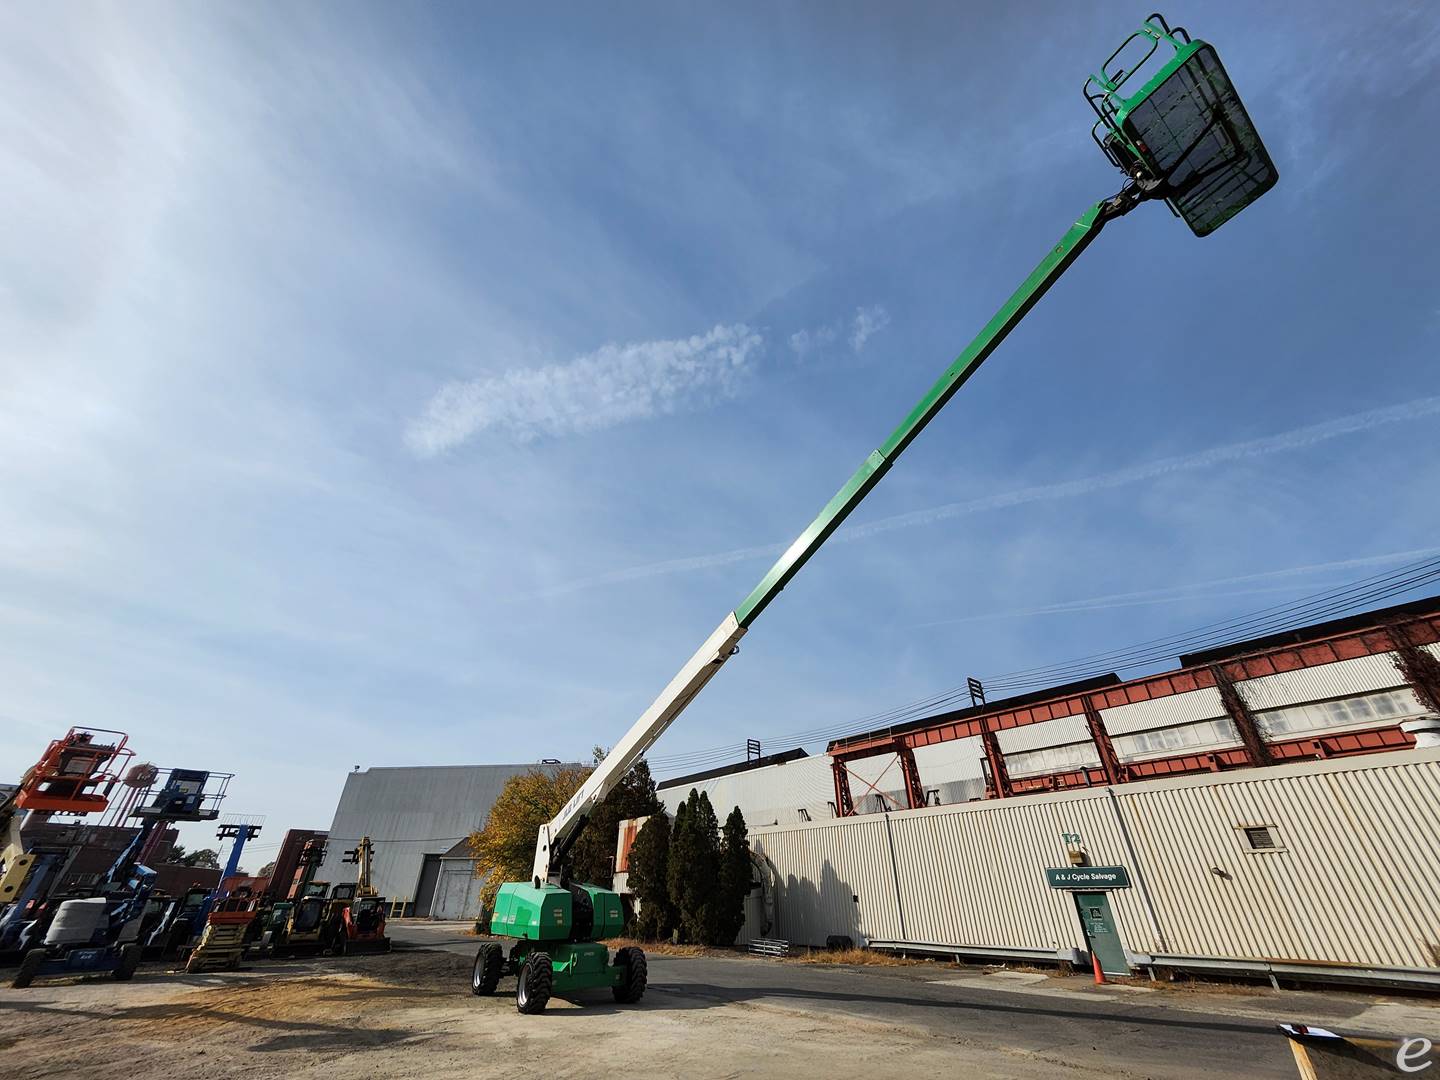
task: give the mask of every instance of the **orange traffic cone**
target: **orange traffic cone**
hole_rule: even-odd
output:
[[[1092,950],[1091,954],[1094,976],[1094,981],[1096,985],[1103,985],[1106,981],[1097,954]]]

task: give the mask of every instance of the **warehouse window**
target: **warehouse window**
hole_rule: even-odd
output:
[[[1267,735],[1294,734],[1341,728],[1375,726],[1421,715],[1425,712],[1409,689],[1397,689],[1340,699],[1256,712],[1256,718]]]
[[[1200,722],[1112,737],[1112,743],[1121,760],[1132,760],[1197,749],[1210,749],[1239,743],[1239,737],[1232,721],[1225,717]]]
[[[1281,845],[1276,832],[1272,826],[1249,826],[1241,828],[1250,851],[1272,851],[1281,850]]]
[[[1043,775],[1098,764],[1099,759],[1093,743],[1086,741],[1071,744],[1009,754],[1005,755],[1006,769],[1012,777]]]

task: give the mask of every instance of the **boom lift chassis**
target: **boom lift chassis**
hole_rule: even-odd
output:
[[[507,957],[496,941],[480,945],[472,972],[472,993],[491,995],[504,972],[517,975],[517,1007],[521,1013],[542,1012],[551,994],[608,985],[619,1002],[637,1002],[646,987],[646,960],[639,948],[619,949],[612,963],[603,940],[619,933],[624,922],[619,898],[613,891],[569,881],[566,858],[594,808],[738,650],[739,642],[758,617],[877,484],[904,451],[1107,225],[1147,200],[1164,199],[1198,237],[1207,235],[1275,185],[1277,173],[1213,48],[1153,13],[1086,82],[1085,95],[1098,117],[1092,133],[1103,151],[1128,177],[1121,191],[1086,210],[878,449],[874,450],[738,607],[728,614],[555,818],[540,828],[530,881],[502,884],[488,925],[492,936],[516,939]]]

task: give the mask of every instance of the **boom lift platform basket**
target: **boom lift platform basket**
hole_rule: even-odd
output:
[[[1206,236],[1273,187],[1279,175],[1213,46],[1192,40],[1183,28],[1171,28],[1157,12],[1122,43],[1085,85],[1085,96],[1098,117],[1091,134],[1116,166],[1134,178],[1161,182],[1163,197],[1197,236]],[[1134,91],[1127,97],[1123,91],[1127,84]]]
[[[127,747],[128,736],[121,732],[95,728],[74,727],[61,739],[52,741],[37,763],[26,773],[14,798],[16,809],[81,815],[106,810],[110,791],[118,780],[120,772],[134,752]],[[103,791],[91,790],[103,786]]]

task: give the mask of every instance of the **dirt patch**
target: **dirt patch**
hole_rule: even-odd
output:
[[[911,967],[929,965],[933,966],[954,967],[951,963],[919,958],[910,958],[870,949],[851,948],[838,950],[809,949],[792,953],[787,959],[796,963],[860,966]]]
[[[667,942],[654,942],[622,937],[605,940],[605,944],[614,950],[624,947],[639,947],[648,955],[658,955],[682,957],[698,957],[702,956],[729,957],[740,955],[739,950],[719,948],[690,944],[675,944]]]

